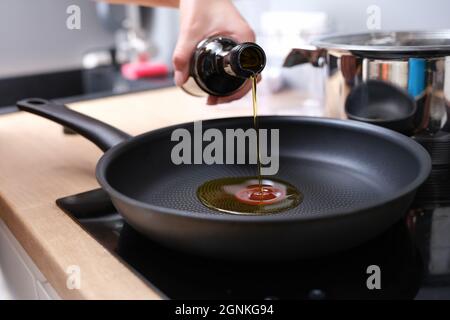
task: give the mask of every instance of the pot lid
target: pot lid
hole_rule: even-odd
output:
[[[353,51],[376,52],[406,53],[419,52],[450,52],[450,30],[443,30],[439,31],[412,31],[390,32],[380,32],[340,35],[335,35],[323,37],[312,43],[319,48]]]

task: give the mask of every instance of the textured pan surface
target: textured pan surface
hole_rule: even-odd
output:
[[[282,161],[280,172],[276,177],[293,184],[301,192],[306,196],[303,201],[297,208],[278,214],[292,214],[313,215],[324,214],[339,209],[347,209],[370,202],[378,201],[383,198],[383,183],[378,179],[372,179],[348,168],[336,166],[330,164],[299,159],[287,159]],[[146,183],[136,183],[136,189],[127,191],[130,196],[140,201],[163,207],[199,213],[224,214],[207,208],[198,201],[196,194],[198,187],[207,181],[218,178],[255,175],[255,167],[225,166],[195,166],[193,167],[168,171],[164,178],[150,180]]]
[[[385,203],[415,189],[429,172],[429,160],[421,147],[410,139],[381,128],[352,122],[299,118],[262,118],[261,128],[280,129],[280,170],[276,177],[295,185],[304,195],[304,201],[296,208],[273,216],[296,216],[315,217],[327,215],[338,215],[369,208]],[[166,128],[134,138],[132,141],[109,152],[100,161],[97,174],[102,185],[110,191],[137,205],[149,206],[178,213],[183,212],[199,216],[226,215],[207,208],[198,201],[196,194],[197,188],[206,181],[222,177],[255,175],[256,165],[173,165],[170,156],[172,148],[176,143],[169,140],[173,128]],[[251,127],[251,117],[203,122],[204,130],[210,127],[221,129],[238,128],[246,129]],[[192,125],[188,124],[184,128],[192,131]]]

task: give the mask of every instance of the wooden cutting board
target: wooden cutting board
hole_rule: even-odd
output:
[[[64,135],[61,126],[31,114],[19,112],[0,116],[0,216],[4,221],[45,276],[61,297],[67,299],[160,299],[160,293],[143,281],[118,259],[109,252],[55,205],[55,199],[93,189],[98,187],[94,174],[95,165],[102,153],[92,143],[77,135]],[[206,106],[203,99],[192,97],[175,88],[164,89],[101,99],[71,104],[70,107],[104,121],[132,134],[136,134],[173,124],[201,119],[251,115],[250,99],[245,99],[223,106]],[[71,266],[79,266],[81,273],[81,288],[69,290],[66,284],[69,276],[67,272]],[[288,94],[271,98],[274,105],[293,100]]]

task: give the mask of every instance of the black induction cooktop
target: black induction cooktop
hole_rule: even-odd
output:
[[[314,300],[329,299],[450,299],[450,224],[450,207],[441,207],[425,209],[419,208],[411,209],[405,218],[377,237],[359,247],[330,256],[309,260],[268,262],[262,261],[252,262],[224,261],[195,256],[169,249],[141,235],[125,222],[115,210],[108,197],[100,188],[99,189],[58,200],[57,204],[92,235],[95,239],[124,262],[143,279],[169,299],[310,299]],[[379,289],[372,278],[379,267]]]

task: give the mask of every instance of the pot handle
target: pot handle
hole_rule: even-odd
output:
[[[286,58],[283,64],[283,67],[292,67],[296,65],[300,65],[302,64],[309,63],[316,67],[323,67],[326,63],[326,56],[327,50],[318,48],[312,46],[310,47],[292,49]]]
[[[102,151],[106,151],[116,145],[131,138],[131,136],[124,132],[105,123],[78,112],[72,110],[65,106],[65,105],[39,98],[29,98],[17,102],[17,107],[21,110],[43,117],[60,124],[71,129],[89,140],[99,147]]]

